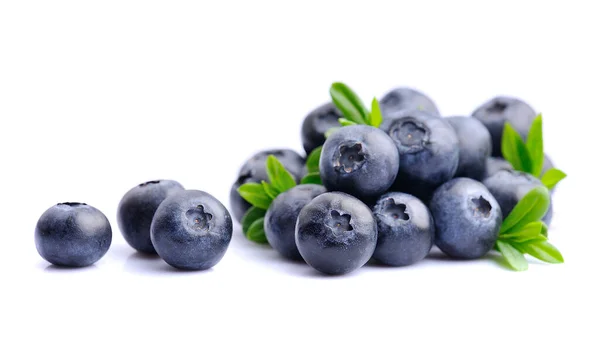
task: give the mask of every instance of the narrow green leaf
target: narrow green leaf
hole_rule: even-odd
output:
[[[369,124],[374,127],[379,127],[383,120],[382,114],[380,108],[378,100],[375,98],[373,98],[371,106],[371,112],[369,115]]]
[[[301,184],[315,184],[322,185],[322,183],[319,172],[314,172],[308,174],[302,178]]]
[[[339,123],[343,126],[346,126],[357,125],[357,123],[353,121],[349,120],[345,118],[340,118],[338,119]]]
[[[502,137],[501,148],[503,156],[516,170],[529,173],[531,168],[531,164],[528,150],[520,135],[516,131],[510,124],[510,123],[506,121]]]
[[[261,185],[262,185],[265,192],[272,200],[276,198],[278,195],[279,193],[280,192],[268,183],[264,181],[261,181]]]
[[[325,132],[325,135],[324,133],[325,138],[328,138],[331,134],[340,129],[339,127],[333,127],[329,129]]]
[[[285,168],[281,162],[273,155],[268,155],[266,163],[266,169],[267,173],[271,186],[275,188],[277,191],[282,192],[286,191],[297,185],[294,178]]]
[[[264,231],[264,217],[256,220],[250,225],[246,234],[246,237],[250,240],[254,242],[263,244],[268,243],[265,232]]]
[[[549,189],[553,189],[556,185],[559,182],[567,176],[564,172],[558,169],[554,168],[547,170],[546,172],[541,178],[542,183]]]
[[[548,226],[544,223],[542,221],[542,229],[540,234],[546,238],[547,240],[548,236]]]
[[[516,244],[522,252],[524,252],[540,260],[545,262],[554,264],[563,263],[564,259],[562,255],[558,249],[547,241],[543,240],[531,241],[529,242]]]
[[[247,234],[248,230],[252,224],[253,223],[257,220],[264,217],[266,214],[266,210],[258,208],[253,206],[254,207],[249,208],[244,215],[241,220],[242,229],[245,236]]]
[[[330,94],[333,102],[345,118],[359,124],[367,124],[366,119],[368,115],[368,111],[360,98],[346,85],[340,82],[336,82],[331,85],[330,90]]]
[[[544,163],[544,149],[542,127],[542,117],[540,113],[534,120],[532,124],[528,133],[526,144],[530,159],[530,173],[534,176],[539,177],[542,171]]]
[[[500,230],[500,234],[506,233],[514,227],[519,228],[523,227],[529,223],[539,221],[546,213],[548,209],[550,201],[549,193],[547,188],[543,186],[539,186],[532,189],[521,199],[510,213],[504,220]]]
[[[500,235],[499,237],[501,240],[517,242],[523,242],[535,239],[542,234],[543,223],[540,221],[539,221],[526,224],[522,227],[514,227],[507,232]]]
[[[254,206],[266,210],[269,206],[272,200],[265,192],[263,186],[257,183],[247,183],[242,185],[237,189],[242,198]]]
[[[318,172],[319,172],[319,163],[322,150],[323,146],[319,146],[310,153],[307,158],[306,165],[307,169],[309,173]]]
[[[528,269],[528,263],[523,254],[516,249],[509,243],[499,240],[496,243],[496,247],[506,260],[511,268],[518,271],[523,271]]]

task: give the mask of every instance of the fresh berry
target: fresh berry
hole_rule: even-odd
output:
[[[73,203],[69,202],[55,205],[42,214],[35,229],[35,242],[37,250],[44,259],[55,265],[71,267],[82,267],[92,265],[104,256],[110,247],[112,240],[112,230],[109,222],[105,215],[97,209],[84,203]]]
[[[404,266],[413,264],[425,258],[433,245],[435,230],[433,218],[425,204],[417,198],[409,194],[393,192],[384,195],[379,199],[374,207],[373,213],[377,221],[378,229],[377,245],[373,257],[383,264],[394,266]]]
[[[438,247],[450,257],[466,259],[480,258],[492,249],[497,239],[502,222],[502,212],[498,203],[490,191],[480,182],[467,178],[456,178],[440,186],[433,195],[430,206],[430,210],[434,218],[436,229],[436,237],[435,242]]]
[[[478,180],[482,180],[486,176],[487,162],[487,158],[491,155],[492,145],[491,135],[487,129],[480,121],[473,117],[467,116],[453,116],[445,118],[455,130],[459,144],[459,161],[455,176],[458,177],[466,177]]]
[[[304,260],[311,266],[322,273],[336,275],[349,273],[363,266],[372,256],[376,246],[377,238],[377,226],[376,221],[370,209],[362,202],[356,198],[347,194],[339,192],[332,192],[318,195],[302,209],[299,215],[296,227],[296,243],[299,251]]]
[[[337,108],[331,102],[320,106],[307,115],[304,120],[302,125],[301,134],[302,143],[307,155],[311,153],[316,148],[323,145],[325,141],[325,134],[329,129],[341,126],[338,120],[341,116],[341,114]]]
[[[439,116],[439,111],[433,100],[420,91],[411,88],[401,87],[402,88],[397,88],[390,91],[380,100],[380,104],[383,116],[390,114],[407,110],[415,110],[419,109],[430,113]]]
[[[219,262],[227,251],[232,235],[232,220],[229,213],[223,204],[206,192],[194,190],[186,190],[174,194],[165,199],[156,210],[151,226],[151,237],[153,245],[160,257],[173,267],[186,270],[202,270],[211,268]]]
[[[504,170],[515,170],[509,162],[502,158],[494,157],[488,157],[486,161],[486,174],[484,180],[489,177],[494,175],[495,174],[499,171]]]
[[[128,191],[123,197],[120,202],[117,213],[117,219],[120,230],[127,243],[135,249],[141,252],[151,254],[155,254],[156,252],[152,244],[150,236],[150,227],[155,211],[163,200],[174,193],[184,190],[183,186],[176,181],[168,180],[156,180],[144,183],[137,186]]]

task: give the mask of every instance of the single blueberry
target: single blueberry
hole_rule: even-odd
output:
[[[227,251],[232,235],[232,220],[228,211],[222,203],[214,197],[206,192],[195,190],[186,190],[171,195],[162,202],[156,211],[151,226],[151,240],[159,256],[172,266],[179,269],[192,270],[202,270],[211,268],[219,262]]]
[[[434,193],[430,205],[430,210],[434,219],[436,228],[436,236],[435,243],[444,253],[451,257],[466,259],[480,258],[492,249],[497,239],[502,221],[502,213],[497,201],[486,187],[481,182],[467,178],[456,178],[439,187]]]
[[[381,98],[380,103],[382,114],[385,117],[390,114],[407,110],[422,110],[430,113],[439,116],[439,111],[433,100],[423,93],[415,89],[404,87],[393,89]]]
[[[251,205],[240,196],[237,190],[240,186],[246,183],[259,183],[263,180],[269,182],[265,164],[269,155],[274,155],[295,178],[298,183],[306,173],[304,158],[294,151],[289,149],[270,149],[256,153],[243,164],[238,174],[238,178],[231,187],[229,200],[231,210],[235,219],[239,222]]]
[[[332,102],[330,102],[320,106],[307,115],[304,120],[301,129],[301,136],[303,147],[307,154],[309,154],[316,148],[323,145],[325,141],[325,133],[332,128],[341,126],[338,120],[342,115]]]
[[[519,201],[530,191],[535,187],[543,185],[541,181],[529,174],[523,172],[511,170],[502,170],[482,181],[485,185],[494,196],[498,202],[502,211],[503,217],[506,218],[514,208]],[[549,226],[551,222],[553,213],[552,210],[552,200],[550,200],[550,205],[548,210],[542,219],[545,224]]]
[[[419,110],[412,110],[402,113],[396,113],[384,119],[380,128],[386,132],[393,140],[399,153],[400,161],[398,175],[393,190],[415,195],[426,202],[434,191],[436,187],[449,180],[454,176],[458,166],[459,158],[459,142],[455,132],[451,125],[444,119]]]
[[[513,127],[521,136],[525,141],[531,125],[536,116],[536,113],[531,106],[519,99],[513,97],[499,96],[486,102],[475,110],[472,115],[482,122],[486,126],[490,133],[492,138],[492,156],[498,157],[502,157],[501,146],[502,136],[504,128],[505,122],[509,122]]]
[[[331,134],[324,144],[320,159],[320,175],[324,186],[330,191],[339,191],[347,193],[366,201],[373,198],[377,198],[387,191],[394,181],[398,172],[399,164],[398,153],[393,141],[380,129],[364,125],[353,125],[340,128]]]
[[[127,243],[133,248],[141,252],[151,254],[155,254],[156,252],[152,244],[150,236],[150,226],[155,212],[162,201],[169,196],[174,193],[184,190],[183,186],[177,182],[172,180],[156,180],[141,184],[131,189],[124,195],[119,204],[117,214],[117,219],[120,230]]]
[[[486,161],[486,174],[484,180],[489,177],[494,175],[495,174],[499,171],[504,170],[515,170],[509,162],[502,158],[496,157],[488,157]]]
[[[376,246],[377,238],[377,223],[370,209],[362,202],[353,196],[339,192],[329,192],[317,196],[302,209],[298,217],[295,235],[296,244],[302,257],[311,267],[325,274],[338,275],[349,273],[363,266],[372,256]]]
[[[304,184],[295,187],[278,195],[271,204],[266,214],[264,222],[264,230],[269,244],[283,256],[289,259],[296,260],[301,260],[302,258],[297,248],[295,240],[295,228],[298,216],[304,206],[317,196],[327,191],[324,186],[313,184]]]
[[[435,228],[433,219],[426,205],[420,200],[412,195],[396,192],[392,192],[382,196],[375,205],[373,212],[378,224],[378,232],[377,245],[373,257],[384,264],[394,266],[404,266],[413,264],[425,258],[430,251],[434,241]]]
[[[37,223],[35,230],[35,242],[38,253],[46,260],[55,265],[71,267],[82,267],[92,265],[104,256],[110,247],[112,240],[112,230],[109,222],[105,215],[97,209],[84,203],[67,202],[55,205],[43,213]]]
[[[492,145],[491,135],[487,129],[480,121],[473,117],[467,116],[453,116],[445,118],[455,130],[459,144],[459,161],[455,176],[458,177],[466,177],[478,180],[482,180],[486,177],[487,162],[487,158],[491,155]]]

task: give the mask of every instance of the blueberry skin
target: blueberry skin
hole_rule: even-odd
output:
[[[415,89],[404,87],[393,89],[381,98],[380,103],[382,114],[385,117],[390,114],[407,110],[412,110],[419,109],[438,116],[440,115],[439,111],[433,100],[423,93]]]
[[[150,228],[152,220],[157,208],[164,199],[177,192],[184,190],[183,186],[177,182],[172,180],[156,180],[141,184],[131,189],[124,195],[119,204],[117,214],[117,219],[120,230],[127,243],[133,248],[141,252],[149,254],[157,253],[152,244],[150,236]]]
[[[298,216],[304,206],[317,196],[328,191],[323,186],[314,184],[299,185],[285,192],[280,194],[274,199],[266,213],[264,224],[264,230],[269,244],[284,257],[293,260],[303,260],[297,248],[295,240],[295,228]]]
[[[413,264],[425,258],[429,253],[434,242],[435,227],[433,219],[426,205],[416,197],[405,193],[392,192],[382,196],[377,202],[373,210],[378,226],[378,234],[377,245],[373,257],[381,263],[392,266],[405,266]]]
[[[295,235],[296,244],[301,255],[308,265],[325,274],[334,275],[347,274],[363,266],[373,255],[377,241],[377,226],[376,221],[370,209],[358,199],[350,195],[339,192],[329,192],[317,196],[302,209],[298,217]]]
[[[531,106],[519,99],[512,97],[502,96],[498,96],[486,102],[475,110],[472,115],[483,123],[489,131],[492,137],[492,156],[498,157],[502,157],[501,147],[501,143],[505,122],[509,122],[513,127],[521,136],[525,141],[531,125],[536,116],[536,113]]]
[[[426,202],[434,191],[436,187],[449,180],[455,175],[459,161],[459,142],[455,132],[451,125],[444,119],[419,110],[413,110],[394,114],[384,119],[380,127],[392,138],[398,150],[400,159],[400,165],[397,178],[392,190],[408,193],[418,197]]]
[[[330,191],[339,191],[347,193],[359,198],[366,202],[370,199],[376,199],[388,190],[396,178],[399,166],[399,157],[393,141],[380,129],[364,125],[353,125],[340,128],[330,135],[324,144],[320,159],[320,175],[324,186]]]
[[[491,155],[492,145],[491,135],[487,129],[480,121],[473,117],[467,116],[453,116],[445,118],[454,129],[458,138],[459,156],[458,166],[456,172],[455,177],[467,177],[481,181],[485,178],[487,167],[487,158]]]
[[[195,190],[186,190],[174,194],[165,199],[157,209],[151,225],[151,236],[152,242],[159,256],[172,266],[179,269],[188,270],[204,270],[215,266],[222,258],[226,252],[231,241],[233,224],[230,214],[223,204],[214,197],[206,192]]]
[[[263,180],[268,181],[265,164],[268,156],[272,154],[276,157],[295,178],[298,183],[306,173],[304,158],[294,151],[289,149],[268,149],[270,150],[261,151],[255,154],[244,163],[240,169],[237,180],[233,184],[230,190],[230,208],[235,219],[240,222],[243,216],[252,205],[245,201],[239,194],[237,190],[242,184],[249,183],[259,183]]]
[[[486,161],[486,174],[484,180],[492,176],[498,172],[502,170],[515,170],[509,162],[502,158],[494,157],[488,157]]]
[[[341,118],[341,114],[334,104],[330,102],[320,106],[307,115],[304,120],[301,129],[301,138],[304,149],[307,155],[311,153],[316,148],[323,145],[325,141],[325,135],[326,131],[332,128],[341,126],[338,120]]]
[[[84,203],[69,203],[56,204],[43,213],[37,223],[35,230],[35,242],[38,253],[51,264],[69,267],[84,267],[94,264],[106,254],[112,242],[112,230],[109,222],[105,215],[97,209]]]
[[[434,219],[436,228],[436,236],[435,243],[444,253],[453,258],[472,259],[481,257],[492,249],[497,239],[502,222],[502,213],[497,201],[486,187],[480,182],[472,179],[461,177],[452,180],[442,185],[435,191],[430,204],[430,210]]]
[[[518,203],[529,191],[535,187],[543,185],[541,181],[529,174],[523,172],[511,170],[502,170],[483,181],[485,185],[494,196],[500,205],[504,218],[506,218]],[[550,205],[548,210],[542,219],[545,224],[549,226],[551,222],[553,213],[552,208],[552,200],[550,200]]]

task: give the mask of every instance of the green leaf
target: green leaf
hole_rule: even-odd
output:
[[[499,236],[499,239],[507,241],[518,242],[524,242],[536,239],[540,237],[543,238],[545,237],[541,234],[544,224],[540,221],[535,222],[531,222],[527,224],[520,228],[514,227],[509,231]]]
[[[277,191],[282,192],[286,191],[297,185],[294,178],[285,168],[281,162],[273,155],[268,155],[266,163],[266,169],[267,173],[270,183]]]
[[[541,178],[542,183],[549,189],[553,189],[556,185],[559,182],[567,176],[564,172],[558,169],[554,168],[547,170],[546,172]]]
[[[378,100],[375,98],[373,98],[371,106],[371,112],[369,116],[369,124],[374,127],[379,127],[383,120],[382,114],[380,108]]]
[[[544,149],[542,127],[542,117],[540,113],[534,120],[531,126],[527,137],[526,146],[529,154],[530,160],[530,172],[534,177],[539,177],[542,171],[544,163]]]
[[[254,206],[266,210],[269,206],[272,200],[265,192],[263,186],[257,183],[247,183],[242,185],[237,189],[242,198]]]
[[[322,150],[323,146],[319,146],[311,152],[307,158],[306,165],[309,174],[310,173],[319,172],[319,163]]]
[[[268,243],[265,232],[264,231],[264,217],[256,220],[251,224],[247,231],[246,236],[249,240],[254,241],[254,242],[263,244]]]
[[[526,253],[544,262],[556,264],[564,262],[564,258],[557,248],[545,240],[538,240],[524,243],[516,244],[521,251]]]
[[[516,170],[529,173],[531,168],[531,164],[528,150],[520,135],[515,130],[510,124],[510,123],[506,121],[502,137],[501,148],[503,156]]]
[[[548,227],[543,221],[542,223],[542,229],[540,234],[546,238],[547,240],[548,236]]]
[[[322,185],[322,183],[319,172],[312,172],[314,173],[310,173],[303,177],[301,184],[315,184]]]
[[[261,185],[262,185],[265,192],[272,200],[276,198],[278,195],[279,193],[280,192],[268,183],[264,181],[261,181]]]
[[[357,123],[353,121],[349,120],[345,118],[340,118],[338,119],[339,123],[343,126],[346,126],[357,125]]]
[[[248,209],[244,215],[241,220],[242,228],[244,235],[246,235],[251,225],[257,220],[264,217],[266,214],[266,210],[255,207],[252,207]]]
[[[337,81],[330,86],[330,94],[333,102],[345,118],[359,124],[367,124],[366,119],[368,115],[368,111],[360,98],[346,85]]]
[[[511,268],[518,271],[523,271],[528,269],[528,263],[523,254],[520,252],[509,243],[499,240],[496,243],[496,247],[503,256]]]
[[[548,189],[543,186],[539,186],[532,189],[519,201],[511,212],[504,220],[500,230],[500,234],[506,233],[514,227],[519,228],[523,227],[529,223],[538,221],[545,215],[548,210],[550,199]]]

